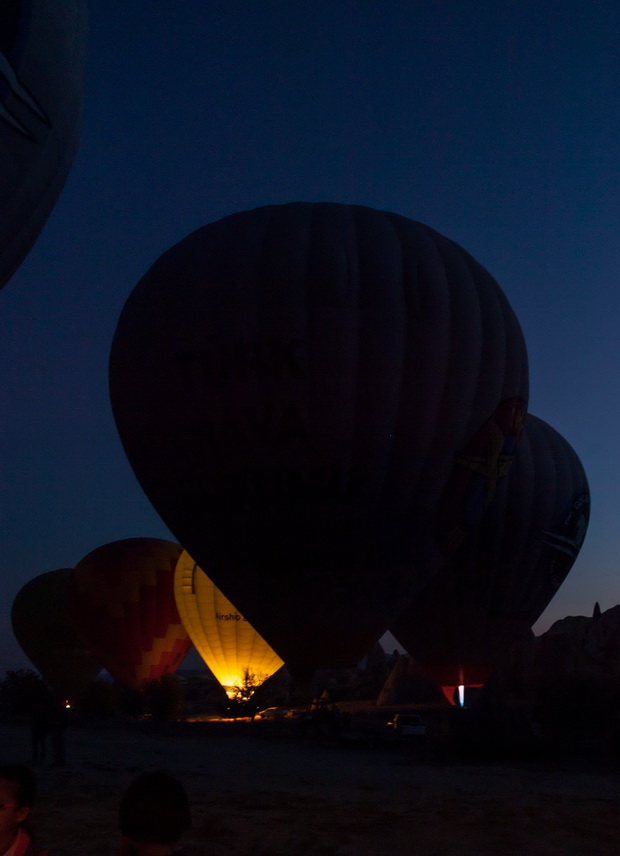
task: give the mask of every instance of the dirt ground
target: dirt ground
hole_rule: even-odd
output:
[[[38,765],[39,797],[33,825],[39,839],[49,845],[57,856],[113,856],[117,844],[116,813],[120,792],[138,772],[162,768],[179,777],[187,788],[192,804],[193,826],[184,841],[188,853],[204,856],[302,856],[372,856],[392,853],[431,856],[513,856],[592,856],[616,853],[620,844],[620,764],[575,763],[451,764],[424,761],[406,745],[374,748],[334,745],[247,728],[147,732],[122,728],[68,728],[66,766]],[[28,762],[30,752],[28,726],[0,724],[0,737],[5,762]]]

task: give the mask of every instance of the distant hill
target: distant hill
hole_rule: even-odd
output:
[[[620,677],[620,604],[602,612],[596,603],[592,616],[569,616],[557,621],[543,634],[535,639],[535,672],[540,678],[546,675],[563,676],[581,676]]]

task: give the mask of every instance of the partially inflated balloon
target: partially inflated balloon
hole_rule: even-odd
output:
[[[39,234],[62,189],[75,153],[82,111],[86,24],[83,0],[5,0],[0,5],[0,287],[4,285],[22,261]]]
[[[201,657],[229,695],[234,696],[250,675],[257,685],[272,675],[283,665],[283,661],[245,618],[196,564],[185,550],[178,561],[175,576],[175,598],[182,621]]]
[[[174,597],[174,572],[181,550],[177,544],[162,539],[132,538],[109,543],[91,552],[78,563],[72,574],[69,589],[69,608],[72,622],[89,650],[118,682],[127,688],[140,689],[149,681],[175,671],[191,648],[191,642],[179,616]]]
[[[527,391],[527,360],[520,327],[505,297],[491,276],[464,250],[426,226],[395,215],[352,205],[295,203],[236,214],[194,232],[162,256],[145,275],[124,306],[113,343],[110,366],[111,400],[121,439],[140,484],[173,533],[296,674],[319,666],[354,664],[439,567],[483,510],[519,433]],[[448,482],[456,481],[461,500],[457,510],[442,500]],[[465,467],[458,457],[474,440],[475,467]]]
[[[82,690],[96,678],[102,667],[86,649],[70,621],[67,606],[67,589],[72,570],[68,569],[58,569],[35,577],[20,589],[14,601],[11,616],[13,631],[22,650],[54,691],[67,700],[75,700]]]
[[[512,646],[529,636],[531,625],[539,618],[572,567],[585,537],[589,518],[590,500],[587,478],[579,458],[566,440],[543,420],[529,415],[509,475],[500,485],[479,529],[470,536],[445,568],[390,628],[397,639],[440,685],[449,687],[448,696],[457,685],[482,685]]]

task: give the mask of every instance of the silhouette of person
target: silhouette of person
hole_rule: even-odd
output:
[[[67,722],[67,711],[64,702],[57,698],[53,698],[50,708],[49,730],[52,746],[53,762],[53,766],[64,766],[66,761],[65,738],[65,730]]]
[[[190,827],[191,821],[188,797],[183,786],[177,779],[162,771],[143,773],[133,781],[122,796],[119,808],[119,828],[123,837],[116,856],[168,856],[173,853],[179,853],[178,843],[182,835]]]
[[[39,764],[45,761],[47,737],[49,732],[50,716],[50,710],[48,698],[41,698],[36,700],[31,713],[31,738],[32,760],[32,764]]]

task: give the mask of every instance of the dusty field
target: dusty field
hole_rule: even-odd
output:
[[[116,809],[122,788],[140,771],[165,768],[183,780],[192,800],[193,828],[185,840],[188,852],[202,856],[306,856],[363,856],[395,853],[428,856],[513,856],[593,856],[618,852],[620,844],[620,773],[611,765],[514,764],[476,766],[420,762],[407,747],[368,749],[320,745],[314,741],[246,733],[242,728],[221,733],[175,736],[124,730],[71,728],[67,734],[68,761],[65,767],[38,766],[40,792],[34,825],[40,839],[50,845],[57,856],[112,856],[117,841]],[[29,733],[26,727],[0,725],[4,760],[11,762],[29,761]]]

